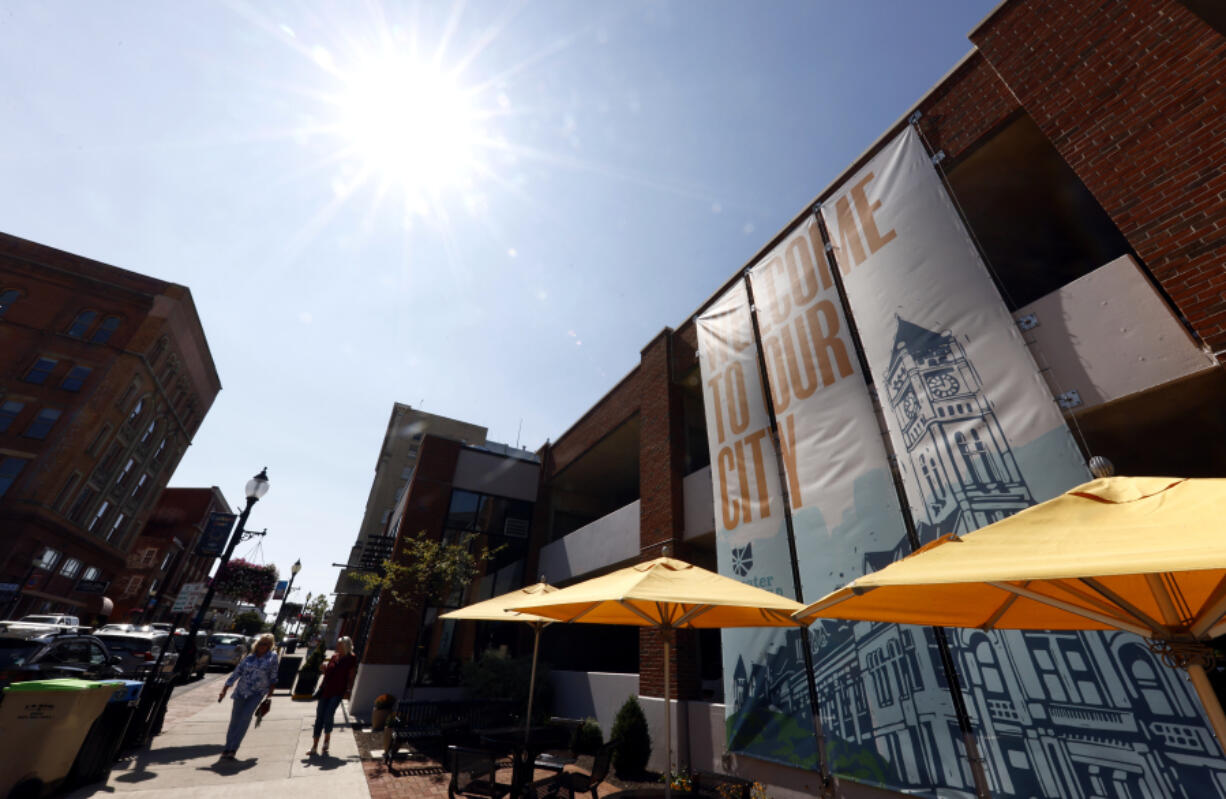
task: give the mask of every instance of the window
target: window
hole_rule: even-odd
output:
[[[160,572],[165,572],[171,561],[173,557],[173,551],[168,550],[165,556],[159,569]]]
[[[131,494],[131,498],[137,498],[142,494],[150,476],[146,473],[142,473]]]
[[[153,462],[160,462],[165,453],[167,445],[167,438],[163,438],[153,456]]]
[[[92,310],[86,310],[79,313],[70,326],[67,332],[68,335],[75,338],[84,338],[86,334],[97,318],[97,312]]]
[[[68,478],[53,502],[53,507],[58,510],[62,510],[63,506],[80,476],[74,473]]]
[[[156,430],[157,424],[157,420],[152,420],[149,424],[146,430],[139,441],[140,446],[146,446],[151,440]]]
[[[97,434],[86,450],[86,453],[91,456],[96,456],[102,445],[106,440],[111,430],[110,426],[104,426]]]
[[[0,432],[6,431],[20,413],[24,407],[24,403],[15,401],[6,401],[0,405]]]
[[[129,423],[133,422],[141,416],[145,406],[145,398],[141,397],[133,407],[127,419]]]
[[[80,390],[92,371],[91,367],[79,366],[74,366],[64,378],[60,384],[61,389],[75,392]]]
[[[126,481],[131,471],[135,464],[135,459],[129,458],[115,481],[116,488],[122,486]]]
[[[23,436],[28,438],[41,440],[45,438],[61,415],[63,411],[48,408],[40,411],[33,421],[29,425],[24,432]]]
[[[108,316],[103,321],[90,340],[93,343],[103,344],[107,342],[120,325],[120,318],[113,316]]]
[[[98,492],[94,487],[88,485],[83,487],[68,514],[69,519],[75,522],[80,522],[83,518],[86,510]]]
[[[148,361],[151,367],[156,364],[166,349],[167,341],[165,337],[163,337],[158,339],[148,356]]]
[[[118,512],[106,536],[106,541],[116,540],[120,537],[127,517],[123,512]]]
[[[6,313],[12,306],[20,296],[20,292],[12,288],[8,290],[0,291],[0,318],[3,318]]]
[[[38,558],[35,559],[33,565],[37,568],[48,570],[52,569],[58,561],[60,557],[60,552],[49,547],[44,547]]]
[[[49,375],[57,365],[58,361],[53,359],[39,357],[24,377],[25,382],[40,385],[44,383]]]
[[[84,580],[97,580],[100,576],[100,571],[98,568],[90,566],[85,568],[82,578]]]
[[[4,496],[7,491],[16,480],[26,465],[26,460],[21,458],[11,457],[4,457],[0,462],[0,497]]]
[[[87,527],[88,532],[93,532],[99,528],[110,507],[110,503],[104,499],[99,505]]]
[[[82,562],[75,558],[68,558],[63,563],[59,571],[60,575],[69,578],[75,578],[80,571],[82,566]]]

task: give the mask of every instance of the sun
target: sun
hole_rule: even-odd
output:
[[[363,64],[341,76],[344,84],[339,99],[339,131],[348,151],[359,163],[365,179],[389,188],[400,188],[413,205],[430,204],[446,191],[469,185],[478,171],[479,116],[473,105],[471,92],[459,85],[455,75],[402,56],[386,56]]]

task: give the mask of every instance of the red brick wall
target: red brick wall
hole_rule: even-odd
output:
[[[551,477],[559,472],[636,413],[639,409],[640,389],[639,385],[640,375],[637,367],[621,381],[556,441],[551,444],[550,462],[542,467],[543,478]]]
[[[1020,110],[1020,104],[1007,86],[1002,82],[982,56],[977,52],[971,54],[957,69],[927,96],[920,106],[921,116],[919,126],[933,151],[944,151],[948,158],[955,159],[965,153],[984,137]]]
[[[1226,344],[1226,94],[1226,39],[1174,0],[1118,0],[1106,3],[1071,0],[1019,0],[1002,8],[970,36],[980,51],[1117,225],[1199,335],[1222,357]]]

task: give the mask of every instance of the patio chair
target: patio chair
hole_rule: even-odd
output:
[[[560,794],[570,799],[575,799],[576,794],[590,792],[592,799],[597,799],[597,788],[604,780],[608,774],[613,753],[619,742],[615,740],[603,745],[596,751],[593,766],[590,773],[585,773],[577,771],[565,771],[557,775],[553,780],[553,785]]]
[[[486,799],[501,799],[510,792],[512,786],[496,782],[496,755],[488,750],[457,746],[449,746],[448,753],[451,777],[448,787],[448,799],[454,799],[459,796],[470,797],[482,797]]]

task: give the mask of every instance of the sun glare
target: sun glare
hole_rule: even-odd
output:
[[[444,190],[463,187],[471,181],[477,169],[477,118],[467,93],[452,77],[432,67],[398,58],[368,65],[345,76],[345,86],[340,102],[341,134],[360,163],[367,179],[389,188],[399,187],[414,205],[427,204]]]

